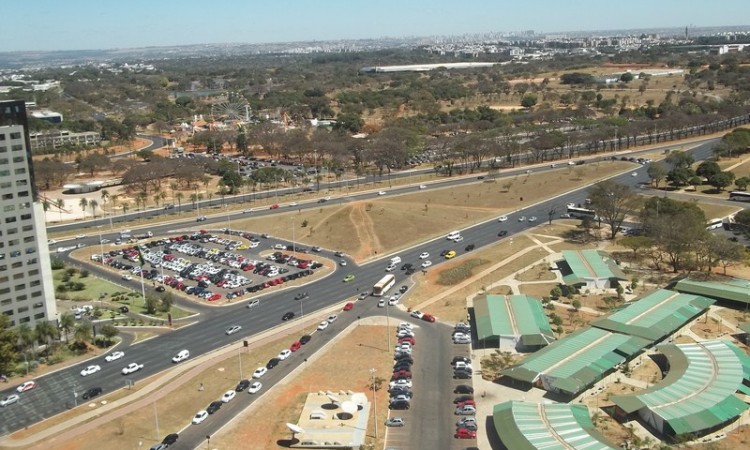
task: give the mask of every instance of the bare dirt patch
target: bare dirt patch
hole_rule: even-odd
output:
[[[556,273],[549,270],[549,265],[542,263],[536,265],[529,269],[516,275],[516,280],[523,282],[556,280]]]

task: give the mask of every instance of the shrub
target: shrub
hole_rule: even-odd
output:
[[[57,257],[52,257],[51,260],[51,269],[54,270],[60,270],[65,268],[65,266],[64,262],[61,258]]]
[[[85,278],[89,276],[90,274],[91,273],[87,270],[81,270],[80,275],[78,275],[82,278]]]
[[[67,285],[63,284],[61,284],[56,287],[57,292],[62,293],[68,292],[68,288]]]

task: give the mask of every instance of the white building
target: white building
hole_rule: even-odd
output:
[[[0,207],[3,213],[0,219],[0,312],[10,317],[12,325],[26,324],[33,327],[37,321],[57,319],[49,251],[42,204],[37,201],[31,156],[26,109],[23,101],[0,101]]]

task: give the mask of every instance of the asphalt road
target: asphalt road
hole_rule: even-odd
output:
[[[91,386],[102,386],[107,393],[125,386],[127,379],[136,382],[171,366],[170,357],[182,349],[189,349],[193,357],[278,325],[283,314],[288,311],[298,312],[300,304],[292,298],[297,292],[308,291],[312,297],[302,305],[307,313],[343,301],[357,293],[357,289],[370,290],[373,284],[383,276],[386,262],[381,260],[358,266],[350,260],[346,268],[338,267],[334,274],[318,281],[313,285],[261,296],[261,305],[251,310],[245,308],[244,302],[235,306],[212,310],[200,307],[202,314],[200,324],[176,330],[149,342],[148,346],[120,347],[126,354],[125,358],[113,363],[107,363],[101,358],[83,363],[52,373],[37,380],[40,385],[37,389],[22,394],[20,403],[0,410],[0,436],[64,411],[75,402],[74,392],[80,393]],[[500,224],[495,219],[461,230],[464,242],[456,243],[440,237],[398,253],[404,262],[419,263],[418,255],[424,251],[429,252],[434,265],[443,261],[438,254],[443,250],[455,250],[460,254],[464,253],[464,247],[472,243],[478,248],[498,241],[497,233],[501,229],[508,230],[507,240],[515,233],[528,229],[532,224],[517,221],[518,215],[535,216],[542,222],[551,208],[556,208],[558,217],[567,203],[582,203],[588,194],[583,189],[530,206],[519,200],[519,211],[510,215],[507,222]],[[646,166],[633,165],[639,176],[630,176],[631,172],[615,177],[616,181],[633,186],[647,181]],[[199,228],[193,221],[180,224],[170,224],[151,227],[155,237],[180,228]],[[710,156],[711,148],[718,140],[714,139],[692,151],[696,161]],[[119,371],[130,362],[144,363],[144,370],[125,377]],[[93,363],[102,365],[102,372],[83,378],[78,374],[82,368]],[[225,222],[223,216],[200,223],[200,228],[213,228]],[[230,337],[224,336],[224,329],[233,324],[242,325],[242,331]],[[388,195],[418,190],[417,186],[388,190]],[[98,234],[76,242],[98,245]],[[449,180],[437,186],[442,187],[466,183],[468,180]],[[345,274],[356,275],[356,280],[350,283],[342,283]],[[282,210],[255,211],[254,215],[272,214]],[[396,272],[398,286],[405,280],[402,272]],[[298,205],[299,208],[321,207],[317,203]],[[8,386],[0,395],[5,396],[15,387]],[[375,198],[377,194],[368,194],[357,198]],[[70,226],[80,229],[81,223]],[[539,167],[533,171],[550,170]],[[331,201],[344,202],[346,198]]]

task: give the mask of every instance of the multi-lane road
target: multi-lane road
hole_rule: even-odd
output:
[[[308,313],[342,302],[362,291],[370,290],[375,282],[383,276],[386,263],[382,258],[359,266],[349,259],[347,267],[338,267],[333,274],[307,286],[271,293],[260,294],[261,306],[248,310],[244,303],[215,309],[198,306],[192,307],[201,313],[199,324],[175,330],[151,341],[148,346],[136,346],[120,345],[126,356],[119,361],[107,363],[101,358],[64,369],[36,379],[40,387],[22,394],[20,403],[0,410],[0,436],[14,431],[59,413],[72,406],[77,400],[73,393],[80,393],[92,386],[102,386],[106,393],[124,387],[127,381],[137,382],[171,366],[170,357],[186,347],[194,357],[279,325],[283,314],[288,311],[299,312],[300,304],[292,298],[300,291],[310,292],[311,298],[305,301],[304,310]],[[404,262],[410,262],[418,266],[420,252],[429,252],[435,265],[444,260],[439,256],[442,250],[455,250],[460,256],[468,244],[473,244],[478,248],[499,242],[498,231],[502,229],[508,232],[506,239],[537,224],[517,221],[519,216],[537,216],[539,223],[546,222],[550,210],[555,207],[558,217],[568,203],[583,203],[587,195],[585,187],[532,205],[519,201],[519,209],[508,216],[508,221],[501,223],[494,219],[461,230],[464,241],[456,244],[442,236],[398,252]],[[613,178],[618,182],[632,186],[648,182],[647,166],[633,164],[633,169]],[[155,236],[165,235],[178,229],[197,228],[196,223],[191,221],[149,227]],[[696,160],[707,159],[718,140],[712,138],[691,151]],[[200,228],[211,229],[224,227],[226,222],[226,214],[200,223]],[[327,205],[377,197],[377,192],[359,195],[334,198]],[[441,188],[462,184],[482,181],[464,178],[428,185],[428,189]],[[373,308],[374,302],[359,302],[356,315],[349,316],[348,321],[357,315],[381,313]],[[144,363],[144,369],[129,376],[120,375],[120,370],[130,362]],[[102,366],[102,372],[84,378],[79,375],[80,370],[87,365],[96,363]],[[420,190],[417,186],[387,189],[387,196],[391,196]],[[223,334],[226,327],[236,324],[243,327],[240,333],[230,336]],[[89,245],[99,245],[99,234],[80,241]],[[284,209],[254,211],[253,215],[276,214]],[[303,203],[294,208],[320,208],[319,203]],[[352,283],[342,283],[343,276],[348,274],[356,275]],[[55,227],[59,231],[69,231],[71,226],[80,229],[81,224]],[[524,173],[525,169],[502,173],[508,176]],[[398,286],[403,282],[403,272],[396,272]],[[534,172],[553,170],[546,166],[533,168]],[[323,255],[335,260],[331,250],[324,250]],[[264,247],[280,241],[270,239],[262,243]],[[8,395],[12,389],[6,389],[0,395]],[[112,276],[108,273],[100,271],[101,276]],[[92,264],[92,270],[98,271],[97,266]],[[363,303],[370,308],[359,308]],[[346,321],[341,321],[339,327],[343,327]]]

